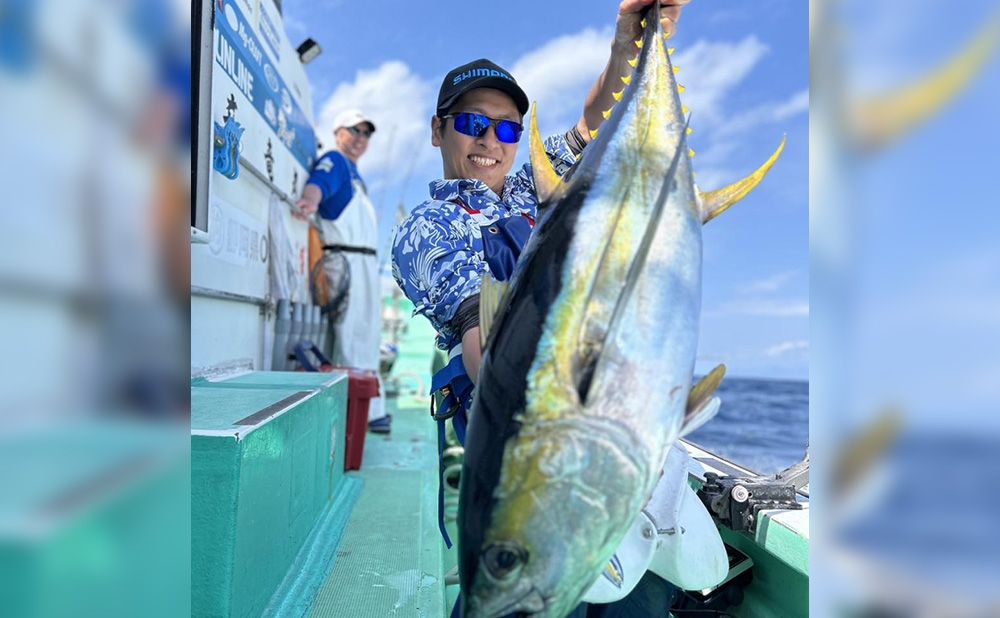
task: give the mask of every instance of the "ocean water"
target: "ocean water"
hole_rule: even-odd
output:
[[[807,381],[790,381],[726,377],[717,393],[722,402],[718,415],[686,438],[712,452],[760,474],[773,475],[802,459],[808,444],[808,407],[809,385]]]

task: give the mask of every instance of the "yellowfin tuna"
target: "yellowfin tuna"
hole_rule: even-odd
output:
[[[459,504],[459,569],[464,615],[469,618],[520,615],[558,617],[568,614],[607,565],[628,528],[650,496],[685,417],[696,352],[701,292],[701,224],[752,190],[766,171],[704,201],[694,185],[686,140],[688,127],[658,18],[648,18],[636,69],[611,113],[577,165],[560,180],[541,151],[537,124],[532,116],[531,151],[542,215],[505,294],[485,293],[486,297],[504,298],[489,335],[470,416]]]

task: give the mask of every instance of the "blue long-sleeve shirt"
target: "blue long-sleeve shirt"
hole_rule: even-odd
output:
[[[356,164],[337,151],[328,151],[315,164],[307,182],[319,187],[323,196],[318,209],[319,215],[323,218],[329,220],[336,220],[350,202],[354,195],[353,179],[359,180],[364,187],[364,182],[359,173]]]

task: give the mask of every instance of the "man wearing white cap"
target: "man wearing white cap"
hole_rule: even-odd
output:
[[[305,216],[316,216],[324,251],[324,266],[333,280],[342,279],[345,262],[349,273],[349,286],[346,311],[334,326],[334,363],[378,372],[381,323],[380,292],[377,252],[378,228],[375,210],[367,194],[366,186],[358,171],[357,162],[367,149],[371,135],[375,132],[375,124],[359,110],[343,110],[334,120],[335,149],[326,153],[317,161],[297,205]],[[369,426],[372,431],[389,433],[391,419],[385,414],[381,398],[373,398],[369,410]]]

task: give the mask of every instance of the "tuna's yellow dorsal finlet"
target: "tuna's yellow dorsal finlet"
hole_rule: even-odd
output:
[[[742,199],[758,186],[782,153],[787,141],[786,135],[769,159],[751,174],[737,182],[723,188],[714,191],[699,193],[704,224],[720,214]]]
[[[537,101],[532,106],[529,135],[529,158],[532,168],[535,187],[539,203],[547,201],[554,192],[561,180],[546,152],[537,124]]]

